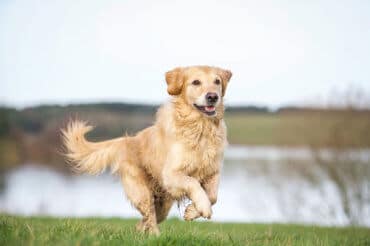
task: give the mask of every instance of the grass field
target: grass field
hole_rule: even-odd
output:
[[[349,227],[345,228],[334,228],[310,226],[267,224],[245,224],[198,222],[186,222],[173,219],[167,221],[160,226],[162,234],[158,237],[135,233],[134,226],[137,220],[131,219],[100,219],[96,218],[76,219],[66,219],[35,217],[30,218],[0,215],[0,245],[285,245],[370,245],[370,229]]]
[[[226,121],[228,128],[228,138],[230,143],[235,144],[258,145],[287,146],[303,146],[326,147],[344,147],[361,148],[370,146],[370,114],[366,112],[345,111],[341,112],[324,111],[312,112],[288,112],[275,114],[271,113],[244,113],[240,114],[236,113],[226,113]]]

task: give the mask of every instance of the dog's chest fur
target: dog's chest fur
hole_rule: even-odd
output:
[[[201,181],[214,174],[219,172],[221,163],[223,156],[223,151],[226,144],[226,133],[223,120],[215,121],[206,118],[192,122],[188,122],[180,127],[175,128],[177,129],[176,135],[185,150],[182,157],[184,165],[185,172],[189,175],[196,178]]]

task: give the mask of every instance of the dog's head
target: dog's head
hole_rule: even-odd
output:
[[[181,97],[187,104],[201,112],[203,114],[210,117],[216,116],[218,107],[222,106],[223,97],[224,97],[228,83],[232,75],[232,73],[228,70],[215,67],[205,66],[193,66],[189,67],[179,67],[167,72],[166,74],[167,90],[170,95]]]

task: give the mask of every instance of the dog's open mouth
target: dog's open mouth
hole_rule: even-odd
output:
[[[205,114],[210,116],[215,115],[216,111],[216,107],[212,105],[202,106],[200,106],[196,104],[193,105],[200,111]]]

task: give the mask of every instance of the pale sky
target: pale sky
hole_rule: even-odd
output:
[[[343,90],[350,85],[370,92],[370,0],[348,1],[293,1],[289,0],[229,1],[176,1],[60,0],[0,0],[0,104],[21,107],[46,103],[71,103],[111,101],[123,102],[161,103],[167,99],[164,73],[172,67],[201,64],[215,65],[230,69],[234,74],[226,96],[227,104],[254,104],[275,107],[290,104],[304,104],[321,103],[334,90]]]

